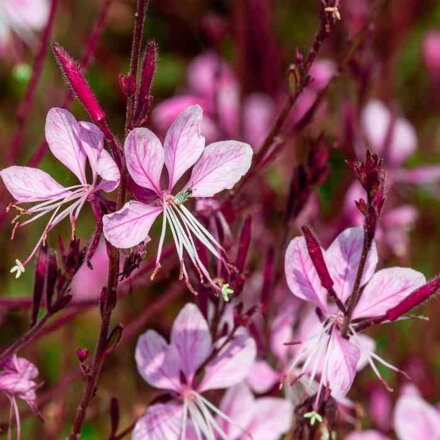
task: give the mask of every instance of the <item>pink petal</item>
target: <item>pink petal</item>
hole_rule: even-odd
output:
[[[135,355],[138,371],[147,383],[156,388],[178,391],[180,390],[180,374],[181,368],[179,355],[173,347],[168,345],[164,338],[154,330],[149,330],[138,338]]]
[[[428,166],[422,166],[411,168],[399,169],[393,172],[392,177],[394,180],[413,184],[434,184],[439,182],[440,178],[440,166],[436,165]]]
[[[391,111],[380,101],[374,100],[369,102],[362,112],[361,119],[361,124],[369,142],[376,152],[380,154],[386,154],[390,164],[396,166],[402,164],[416,150],[417,144],[417,138],[413,127],[406,119],[398,117],[395,118],[391,141],[387,152],[383,151],[385,141],[386,141],[391,120]]]
[[[427,403],[419,396],[412,393],[408,393],[399,398],[396,405],[394,415],[394,428],[399,440],[415,440],[440,439],[440,413],[432,406]]]
[[[346,438],[346,440],[389,440],[389,437],[386,436],[375,430],[367,430],[365,431],[358,431],[350,433]]]
[[[285,345],[285,342],[291,342],[293,339],[293,326],[295,318],[295,309],[291,303],[289,303],[284,307],[282,307],[274,319],[271,327],[270,344],[272,352],[276,355],[279,361],[284,365],[287,363],[288,355],[291,350],[291,346]]]
[[[17,27],[29,28],[37,31],[43,28],[47,21],[49,14],[49,2],[46,0],[4,0],[4,7],[8,13],[8,17]]]
[[[11,363],[14,367],[17,372],[23,377],[29,379],[33,379],[37,377],[39,373],[37,367],[31,362],[24,358],[19,357],[14,355],[11,361]]]
[[[181,433],[183,413],[183,408],[181,404],[171,402],[166,404],[155,404],[150,406],[147,410],[146,414],[140,418],[137,421],[131,437],[134,440],[177,440],[181,439]]]
[[[285,257],[285,274],[288,286],[294,295],[303,300],[311,302],[323,310],[327,310],[327,301],[326,297],[327,293],[321,286],[318,276],[308,253],[304,237],[297,237],[290,242]]]
[[[45,132],[47,143],[53,155],[76,175],[83,184],[87,183],[85,173],[86,154],[81,145],[80,138],[80,127],[74,116],[67,110],[59,108],[53,108],[47,113]]]
[[[237,182],[248,170],[251,164],[253,151],[249,145],[241,142],[233,141],[224,141],[211,144],[206,147],[200,159],[194,166],[190,180],[187,187],[192,189],[192,195],[195,197],[210,197],[219,192],[225,189],[231,189]]]
[[[50,175],[43,171],[35,168],[20,166],[11,166],[1,171],[0,175],[7,189],[17,202],[35,202],[47,200],[63,195],[67,196],[70,192],[52,178]]]
[[[125,141],[124,148],[127,168],[134,181],[139,185],[145,188],[153,190],[159,195],[161,195],[160,184],[160,179],[164,161],[164,151],[160,141],[155,134],[146,128],[135,128],[130,132]]]
[[[165,158],[165,164],[168,170],[169,176],[169,189],[171,190],[184,173],[198,160],[202,153],[205,145],[205,138],[200,134],[203,115],[203,111],[200,106],[196,105],[186,109],[178,116],[169,129],[164,142]]]
[[[334,287],[337,295],[344,303],[351,294],[356,276],[362,252],[364,233],[363,228],[359,227],[345,229],[332,243],[325,254],[325,259],[330,273],[335,284]],[[362,286],[371,278],[374,273],[378,260],[377,250],[374,242],[368,255],[363,277],[362,278]]]
[[[111,192],[117,188],[119,184],[120,178],[120,174],[119,169],[115,162],[111,156],[106,150],[102,150],[99,155],[96,165],[96,171],[99,176],[103,179],[96,188],[101,189],[107,192]]]
[[[205,375],[198,389],[201,392],[211,389],[227,388],[241,382],[248,374],[256,356],[256,345],[254,340],[244,331],[239,331],[234,338],[223,347],[215,358],[209,362],[205,369]],[[221,338],[217,342],[216,346],[220,346],[224,342],[225,338]]]
[[[157,217],[162,211],[162,207],[150,205],[135,201],[129,201],[120,210],[113,213],[103,216],[103,231],[106,239],[114,246],[120,248],[129,248],[134,246],[149,238],[148,234],[151,227]]]
[[[243,430],[246,430],[251,422],[255,412],[254,409],[255,399],[248,386],[244,383],[241,383],[233,387],[229,388],[223,397],[220,404],[220,409],[234,421],[234,424],[227,422],[223,419],[217,419],[220,425],[228,436],[228,440],[232,440],[241,439],[243,435]]]
[[[270,397],[264,397],[256,400],[254,407],[254,416],[252,421],[247,429],[253,440],[278,440],[290,429],[292,421],[293,409],[292,404],[286,399]]]
[[[274,102],[266,95],[258,93],[253,93],[246,98],[244,103],[243,110],[244,138],[256,150],[264,140],[273,122],[274,114]]]
[[[375,341],[367,335],[362,334],[358,334],[356,338],[356,342],[360,350],[360,357],[357,366],[357,371],[361,371],[362,369],[368,365],[368,361],[370,354],[374,352],[376,347]]]
[[[255,393],[263,393],[268,391],[277,384],[280,380],[280,374],[271,367],[267,362],[263,361],[255,361],[249,374],[247,378],[247,382]]]
[[[344,398],[349,391],[351,387],[355,377],[360,356],[360,352],[357,346],[341,336],[338,331],[333,331],[330,340],[328,351],[328,357],[325,370],[326,381],[333,395],[337,400]]]
[[[426,280],[423,274],[412,269],[396,267],[392,268],[383,269],[377,272],[366,286],[358,303],[353,314],[353,318],[381,316],[388,310],[396,305],[414,290],[426,283]]]
[[[197,370],[207,358],[211,351],[212,345],[212,340],[207,322],[197,306],[189,302],[179,313],[173,324],[171,336],[171,344],[177,347],[181,360],[182,366],[182,370],[186,377],[188,383],[191,383],[194,376]]]
[[[104,146],[103,133],[98,127],[91,123],[87,122],[79,122],[79,128],[78,132],[81,145],[88,158],[91,169],[92,170],[93,178],[95,178],[96,174],[96,168],[99,154],[103,150]]]

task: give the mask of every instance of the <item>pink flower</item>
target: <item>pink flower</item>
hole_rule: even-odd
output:
[[[20,358],[15,355],[0,367],[0,391],[4,392],[10,401],[12,410],[15,415],[17,427],[17,437],[19,440],[21,431],[20,418],[16,398],[22,399],[29,405],[33,412],[37,412],[36,401],[36,394],[37,384],[34,380],[38,375],[38,371],[35,365],[23,358]]]
[[[120,177],[119,170],[108,152],[104,150],[103,135],[99,128],[88,122],[77,122],[73,115],[66,110],[59,108],[52,108],[48,113],[46,121],[46,140],[53,155],[76,175],[80,183],[66,188],[60,184],[44,171],[34,168],[22,166],[12,166],[2,170],[0,174],[7,189],[18,203],[13,206],[19,210],[19,215],[13,220],[14,225],[14,233],[17,227],[22,227],[47,214],[52,213],[44,231],[33,250],[23,263],[16,259],[17,264],[10,272],[16,272],[17,279],[24,271],[24,267],[31,259],[41,243],[45,241],[49,231],[65,218],[69,216],[74,231],[76,221],[85,201],[93,201],[99,191],[111,192],[118,186]],[[87,160],[91,170],[91,183],[87,179],[86,164]],[[29,203],[38,203],[32,207],[23,209],[19,205]],[[24,215],[33,215],[29,219],[22,222],[18,220]]]
[[[35,39],[35,32],[41,30],[46,23],[49,13],[49,4],[48,0],[2,0],[0,3],[0,50],[6,45],[13,34],[14,34],[27,43],[32,44]]]
[[[390,439],[386,436],[375,430],[367,430],[365,431],[358,431],[350,433],[346,438],[346,440],[388,440]]]
[[[159,214],[163,214],[162,231],[157,252],[156,269],[160,267],[161,253],[167,226],[169,224],[181,265],[181,274],[188,286],[193,291],[184,261],[184,250],[196,268],[201,280],[205,278],[216,291],[223,290],[214,282],[205,266],[199,258],[195,243],[195,238],[201,242],[211,253],[227,266],[224,250],[212,235],[193,215],[183,204],[190,197],[211,197],[222,190],[232,188],[235,184],[249,169],[253,153],[251,147],[247,144],[235,141],[226,141],[213,143],[205,147],[205,138],[199,133],[203,115],[201,107],[196,105],[188,108],[179,115],[168,131],[163,146],[154,133],[145,128],[137,128],[131,131],[125,142],[125,157],[128,170],[135,183],[154,194],[152,201],[148,204],[137,201],[127,202],[122,209],[103,218],[105,238],[117,248],[129,248],[149,239],[148,232]],[[180,191],[176,191],[176,185],[181,177],[193,166],[189,180]],[[168,172],[168,184],[164,186],[161,181],[164,163]]]
[[[194,431],[199,438],[215,439],[215,433],[225,438],[224,428],[220,427],[214,416],[238,426],[231,418],[202,395],[205,391],[232,387],[241,382],[248,374],[256,354],[256,344],[243,327],[213,343],[207,322],[195,304],[187,304],[181,311],[174,322],[171,332],[171,342],[167,343],[165,339],[153,330],[149,330],[139,338],[136,349],[136,360],[139,373],[151,386],[168,391],[173,397],[168,403],[151,405],[144,416],[138,420],[132,436],[133,440],[182,440],[188,438],[186,435]],[[204,372],[203,378],[197,377],[200,370]],[[242,433],[245,427],[240,427]]]
[[[244,382],[229,389],[225,394],[221,402],[219,409],[237,424],[230,423],[226,420],[218,419],[219,426],[223,427],[227,440],[237,440],[247,438],[254,440],[278,440],[289,430],[292,420],[293,408],[290,402],[283,398],[271,397],[267,397],[255,398],[249,388]],[[240,427],[244,428],[248,436],[243,436],[243,432]]]
[[[394,370],[398,370],[375,354],[369,342],[363,341],[357,333],[353,322],[349,327],[348,338],[343,337],[340,331],[345,315],[332,303],[328,303],[327,290],[322,287],[320,279],[309,254],[305,239],[300,236],[291,241],[286,252],[285,263],[285,272],[288,285],[295,296],[312,304],[317,309],[320,324],[315,332],[303,339],[290,368],[301,366],[301,375],[308,374],[310,385],[319,373],[320,377],[317,400],[323,386],[329,388],[333,396],[338,400],[342,399],[348,392],[354,380],[358,366],[363,356],[371,366],[378,377],[383,381],[375,365],[375,360]],[[361,283],[363,290],[352,317],[355,321],[384,315],[387,310],[396,305],[414,290],[425,283],[425,277],[420,273],[412,269],[399,267],[383,269],[375,273],[378,257],[374,243],[368,255]],[[333,283],[335,294],[342,304],[345,304],[352,293],[362,251],[364,233],[362,228],[348,228],[340,234],[323,254],[324,260]]]
[[[422,46],[422,50],[425,63],[428,69],[434,83],[437,87],[440,83],[440,29],[436,29],[428,32],[423,40]]]
[[[394,415],[394,428],[399,440],[413,440],[440,439],[440,413],[437,409],[430,405],[424,400],[415,386],[407,383],[404,387],[396,404]]]

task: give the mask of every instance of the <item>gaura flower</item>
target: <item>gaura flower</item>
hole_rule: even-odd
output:
[[[52,108],[48,113],[46,120],[45,134],[48,145],[53,155],[76,175],[80,183],[66,188],[60,184],[44,171],[34,168],[23,166],[12,166],[2,170],[0,175],[7,189],[17,202],[14,206],[20,213],[13,220],[14,225],[13,236],[16,228],[24,226],[51,212],[50,218],[41,236],[33,250],[23,263],[16,259],[16,265],[10,271],[16,273],[17,278],[24,272],[26,264],[32,259],[40,244],[46,240],[48,232],[66,217],[70,217],[73,235],[78,216],[85,202],[92,201],[100,190],[111,192],[118,186],[120,177],[119,169],[108,152],[104,150],[103,135],[99,128],[88,122],[77,122],[73,115],[66,110],[59,108]],[[86,161],[90,165],[91,177],[87,179]],[[37,203],[29,208],[22,208],[21,204]],[[28,220],[20,221],[23,215],[32,215]]]
[[[252,148],[247,144],[236,141],[225,141],[213,143],[205,147],[205,138],[199,133],[203,114],[201,107],[196,105],[188,108],[179,115],[168,131],[163,146],[155,134],[146,128],[137,128],[131,131],[125,142],[125,158],[128,171],[136,184],[154,193],[153,201],[148,204],[138,201],[129,201],[119,211],[104,216],[103,221],[105,238],[114,246],[120,248],[130,248],[149,239],[148,232],[159,214],[163,214],[162,230],[157,253],[155,273],[160,266],[160,260],[167,227],[169,225],[175,244],[181,266],[181,274],[190,290],[195,291],[190,283],[184,260],[184,250],[199,273],[202,282],[205,278],[216,291],[224,291],[224,285],[221,289],[213,280],[198,255],[195,239],[199,241],[218,259],[228,266],[224,249],[211,234],[184,205],[188,198],[211,197],[222,190],[232,188],[235,184],[249,169],[252,158]],[[177,183],[187,170],[193,167],[189,180],[179,192],[175,190]],[[168,184],[163,186],[161,182],[164,163],[168,172]]]
[[[49,15],[49,2],[46,0],[2,0],[0,3],[0,51],[4,49],[13,34],[14,34],[27,43],[32,43],[35,38],[35,32],[41,30],[45,25]]]
[[[133,440],[184,440],[192,437],[200,439],[216,440],[216,435],[223,439],[229,438],[217,420],[216,416],[233,425],[245,433],[245,427],[241,427],[224,412],[202,395],[205,391],[228,388],[240,383],[248,374],[256,354],[256,344],[244,328],[240,328],[234,333],[213,342],[207,322],[195,304],[187,304],[180,312],[173,324],[170,344],[154,330],[149,330],[139,338],[135,354],[138,370],[147,383],[156,388],[167,390],[172,396],[172,400],[165,404],[159,403],[150,406],[143,417],[138,420],[132,435]],[[199,370],[204,370],[203,379],[198,377]]]
[[[23,358],[20,358],[15,355],[11,358],[0,367],[0,391],[4,392],[7,397],[10,401],[11,407],[11,418],[14,413],[16,421],[17,429],[17,439],[20,439],[21,426],[19,413],[16,398],[22,399],[29,405],[33,412],[37,413],[36,396],[37,383],[33,380],[38,376],[38,371],[35,365]]]
[[[248,435],[248,438],[254,440],[278,440],[289,430],[292,420],[293,408],[291,404],[288,400],[277,397],[265,397],[255,398],[249,388],[244,382],[229,389],[225,394],[220,405],[220,409],[239,425],[230,424],[227,420],[218,420],[219,425],[223,427],[228,440],[237,440],[246,438],[239,427],[243,427]]]
[[[344,398],[353,383],[361,356],[365,357],[379,379],[387,386],[375,365],[377,361],[398,372],[399,370],[375,354],[370,345],[365,343],[356,332],[355,323],[360,320],[384,315],[386,311],[396,305],[413,291],[425,283],[424,275],[412,269],[399,267],[382,269],[375,273],[378,257],[374,242],[367,257],[364,271],[361,282],[362,294],[355,308],[346,338],[340,333],[345,315],[333,304],[328,302],[327,290],[322,287],[317,272],[309,255],[305,239],[300,236],[291,241],[286,252],[285,263],[285,272],[288,285],[294,295],[316,307],[320,322],[316,331],[299,342],[300,346],[290,368],[301,366],[301,375],[308,375],[311,383],[320,374],[319,386],[316,401],[317,403],[323,386],[327,387],[336,400]],[[340,234],[323,254],[330,275],[334,283],[335,295],[345,305],[352,293],[362,252],[364,233],[362,228],[348,228]]]

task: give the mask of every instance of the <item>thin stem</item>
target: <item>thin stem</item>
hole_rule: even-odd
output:
[[[8,157],[8,163],[13,164],[16,160],[19,154],[25,126],[31,111],[35,95],[36,90],[40,80],[44,63],[49,47],[49,42],[53,28],[56,14],[59,3],[59,0],[52,0],[48,20],[41,38],[40,47],[33,64],[32,75],[25,92],[24,97],[18,108],[16,115],[16,119],[17,127],[10,146]]]

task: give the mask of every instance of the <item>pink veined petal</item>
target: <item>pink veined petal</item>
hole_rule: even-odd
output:
[[[375,430],[366,430],[364,431],[359,431],[351,432],[346,438],[346,440],[389,440],[389,437],[386,436]]]
[[[186,187],[191,188],[193,197],[210,197],[219,192],[225,189],[231,189],[237,182],[248,170],[251,164],[253,151],[248,144],[236,141],[224,141],[211,144],[206,147],[200,159],[194,166],[191,177]]]
[[[426,280],[423,274],[410,268],[403,268],[398,267],[383,269],[377,272],[372,278],[365,288],[359,301],[354,310],[353,318],[380,316],[388,310],[396,305],[414,290],[426,283]]]
[[[41,170],[34,168],[22,166],[12,166],[1,170],[0,175],[7,189],[17,202],[23,202],[23,203],[49,200],[53,198],[67,195],[71,192],[66,189],[52,178],[49,174]]]
[[[96,171],[98,175],[103,179],[97,186],[97,190],[101,189],[107,192],[111,192],[117,188],[119,184],[120,180],[120,172],[118,167],[115,162],[111,156],[106,150],[102,150],[99,155],[96,165]]]
[[[135,357],[138,370],[141,375],[147,383],[156,388],[178,391],[180,390],[180,372],[182,368],[179,356],[176,350],[166,342],[164,338],[154,330],[149,330],[139,337],[136,346]]]
[[[145,188],[153,190],[160,196],[161,195],[160,184],[160,179],[164,162],[164,151],[160,141],[153,132],[146,128],[135,128],[127,136],[124,146],[127,169],[134,180],[137,184]]]
[[[220,404],[220,410],[235,422],[235,424],[230,423],[223,419],[218,418],[219,425],[224,429],[228,437],[228,440],[234,440],[241,439],[243,435],[243,429],[247,429],[255,413],[254,409],[255,403],[255,398],[247,385],[243,382],[233,387],[229,388],[223,397]]]
[[[288,285],[293,294],[299,298],[312,303],[324,311],[327,311],[327,292],[321,286],[317,273],[309,256],[305,240],[303,237],[296,237],[290,243],[287,249],[285,257],[285,274]]]
[[[33,379],[38,376],[39,373],[37,367],[31,362],[24,358],[14,355],[10,363],[10,368],[14,368],[22,377],[29,379]],[[7,369],[7,367],[4,368]]]
[[[347,228],[337,236],[325,253],[325,259],[330,273],[335,284],[334,288],[340,300],[344,303],[351,294],[356,276],[362,252],[364,233],[363,228],[359,227]],[[376,245],[373,243],[368,256],[362,280],[362,286],[373,276],[378,260]]]
[[[255,393],[263,393],[268,391],[278,383],[280,379],[280,374],[271,367],[267,362],[260,360],[255,361],[247,378],[247,382]]]
[[[436,165],[427,165],[425,166],[420,166],[412,168],[402,168],[397,170],[392,173],[392,178],[397,181],[409,183],[414,184],[434,184],[439,182],[440,178],[440,166]]]
[[[395,408],[394,417],[394,428],[399,440],[413,440],[440,439],[440,412],[423,400],[423,398],[412,393],[401,395],[398,400]]]
[[[103,151],[104,145],[104,137],[102,131],[95,125],[89,122],[79,122],[79,128],[78,132],[81,145],[87,156],[94,179],[96,176],[97,161],[101,151]]]
[[[168,170],[169,176],[169,190],[171,190],[184,173],[198,160],[202,153],[205,145],[205,139],[201,134],[201,126],[203,115],[203,111],[200,106],[194,105],[181,112],[168,130],[164,143],[165,164]]]
[[[325,370],[325,373],[327,385],[330,389],[332,394],[337,400],[345,397],[349,391],[351,387],[355,377],[360,356],[360,351],[358,347],[351,342],[341,336],[338,331],[333,331],[330,339],[328,351],[328,357]]]
[[[374,352],[376,345],[374,340],[368,336],[363,334],[357,334],[356,341],[357,344],[360,349],[360,357],[357,366],[357,371],[361,371],[365,367],[368,365],[369,354]]]
[[[191,383],[194,376],[197,370],[207,358],[211,351],[212,344],[212,340],[207,322],[197,306],[189,302],[180,312],[174,321],[171,334],[171,344],[176,347],[181,359],[182,366],[182,370],[186,377],[188,383]]]
[[[177,440],[181,439],[181,433],[183,413],[183,405],[171,402],[166,404],[154,404],[149,407],[145,415],[138,419],[132,434],[132,440]]]
[[[162,211],[162,207],[158,206],[147,205],[143,203],[135,201],[129,201],[119,211],[103,216],[103,231],[106,239],[114,246],[120,248],[129,248],[134,246],[149,238],[148,234],[151,227],[157,217]]]
[[[254,149],[257,149],[263,141],[270,128],[274,115],[274,104],[270,97],[266,95],[258,93],[254,93],[245,98],[243,110],[244,138]]]
[[[85,166],[86,160],[86,154],[81,144],[79,136],[80,127],[74,116],[67,110],[59,108],[53,108],[49,110],[46,120],[45,134],[48,145],[53,155],[77,176],[81,183],[86,184]]]
[[[3,0],[5,9],[7,10],[9,17],[14,24],[21,27],[27,27],[34,30],[39,30],[43,28],[47,21],[49,14],[49,2],[46,0]]]
[[[285,345],[285,342],[289,342],[293,340],[293,327],[295,316],[295,311],[291,301],[285,305],[287,306],[281,308],[279,312],[273,321],[271,328],[271,334],[270,341],[271,349],[283,366],[285,366],[287,362],[289,353],[291,350],[290,346]]]
[[[293,406],[288,400],[280,398],[270,397],[256,399],[254,407],[254,417],[247,429],[253,440],[277,440],[281,438],[283,434],[287,432],[291,426],[293,411]]]
[[[198,391],[201,392],[212,389],[227,388],[241,382],[248,374],[256,356],[256,345],[254,339],[244,330],[238,332],[220,351],[206,366],[204,378],[198,388]],[[219,346],[226,340],[222,338],[218,340],[216,345]]]

